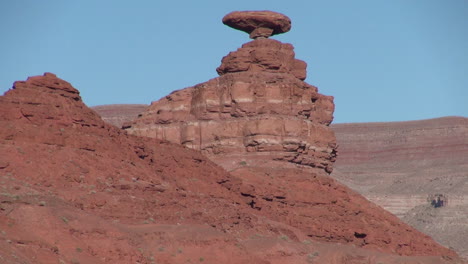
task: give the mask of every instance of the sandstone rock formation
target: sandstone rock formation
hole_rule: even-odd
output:
[[[385,261],[391,263],[417,263],[423,259],[426,263],[457,263],[454,253],[436,244],[429,238],[405,225],[378,207],[372,206],[363,198],[338,185],[332,178],[317,175],[305,174],[301,171],[265,171],[262,175],[252,168],[237,171],[242,178],[234,177],[209,161],[198,152],[168,143],[131,136],[120,130],[103,122],[96,113],[83,104],[77,90],[51,73],[15,83],[14,88],[0,98],[0,174],[2,183],[0,197],[0,260],[5,263],[135,263],[180,263],[198,261],[211,263],[308,263],[315,261],[330,263],[349,263],[353,261]],[[342,245],[321,243],[316,241],[338,242],[357,245],[367,250]],[[407,257],[394,255],[425,255],[428,257]],[[268,176],[272,179],[268,185],[263,182]],[[315,215],[321,221],[313,221]]]
[[[294,58],[295,55],[291,44],[287,44],[271,39],[259,39],[245,44],[241,48],[234,52],[229,53],[226,57],[223,58],[222,63],[217,69],[218,75],[223,75],[228,73],[243,72],[247,72],[258,73],[262,72],[279,73],[288,73],[301,80],[306,80],[306,70],[307,64],[303,61]]]
[[[197,259],[204,257],[210,261],[232,263],[262,261],[234,245],[232,237],[222,235],[222,227],[241,226],[255,218],[241,207],[242,199],[217,183],[222,182],[228,183],[231,176],[197,152],[169,144],[130,136],[121,130],[103,122],[95,112],[84,105],[77,90],[68,83],[49,73],[42,76],[31,77],[27,81],[15,82],[13,89],[0,98],[0,173],[1,177],[0,212],[0,263],[152,263],[152,259],[161,263],[182,262],[189,258]],[[209,246],[199,248],[200,243],[213,243],[214,240],[234,259],[228,260]],[[186,233],[203,234],[204,239],[198,239],[197,235],[183,240],[172,236]],[[177,251],[179,246],[184,252],[172,257],[172,253]],[[207,222],[212,226],[201,226]]]
[[[368,199],[384,208],[419,230],[430,235],[440,243],[455,250],[462,256],[468,256],[464,241],[467,236],[468,210],[467,183],[465,158],[468,154],[466,145],[463,140],[467,138],[466,131],[466,118],[454,117],[446,117],[436,119],[406,122],[383,123],[347,124],[332,124],[331,128],[335,131],[340,150],[338,159],[331,176],[337,179],[363,194]],[[449,202],[445,206],[437,208],[433,207],[427,197],[440,193],[445,194]],[[113,111],[97,111],[105,118],[113,119]],[[407,147],[395,145],[399,142],[406,142],[411,142]],[[141,106],[140,113],[145,109]],[[386,163],[395,165],[389,166]]]
[[[290,19],[286,16],[282,14],[270,11],[235,11],[226,15],[223,19],[223,23],[231,27],[245,32],[249,34],[251,39],[262,38],[267,38],[273,35],[284,33],[289,31],[291,27],[291,23]]]
[[[333,118],[333,98],[319,94],[317,88],[302,81],[305,77],[305,63],[297,63],[291,45],[272,40],[260,38],[246,44],[241,48],[225,57],[217,71],[221,76],[204,83],[174,92],[157,102],[153,102],[141,116],[123,127],[130,133],[170,141],[200,151],[212,160],[243,180],[241,186],[229,188],[241,194],[249,206],[261,214],[282,222],[286,221],[316,240],[351,243],[370,248],[389,246],[401,254],[412,254],[418,250],[410,245],[420,244],[414,240],[412,229],[388,220],[394,216],[387,215],[378,221],[372,213],[361,207],[352,210],[353,206],[347,202],[351,200],[370,206],[362,197],[355,196],[332,180],[322,177],[331,172],[336,153],[335,137],[329,126]],[[342,225],[331,220],[339,218],[352,223],[357,215],[366,220],[355,224],[356,230],[351,233]],[[335,198],[321,200],[307,194],[315,190],[322,190]],[[369,234],[378,227],[385,232],[383,236]],[[399,239],[414,241],[408,244],[394,241],[396,233]],[[339,190],[346,195],[341,198],[331,190]],[[280,207],[286,216],[274,216]],[[350,209],[355,212],[354,218],[346,216]],[[323,202],[326,208],[318,209]],[[318,223],[312,219],[323,219]],[[268,183],[266,190],[261,187]],[[338,208],[347,208],[344,212]],[[323,189],[323,185],[331,187]]]
[[[77,90],[68,83],[51,74],[33,77],[23,82],[16,82],[13,88],[0,98],[0,172],[2,188],[0,195],[0,261],[8,263],[253,263],[434,263],[460,263],[454,252],[437,244],[429,237],[410,227],[328,176],[334,157],[334,137],[329,128],[333,107],[331,98],[317,94],[316,89],[288,73],[270,73],[237,72],[230,73],[195,87],[179,91],[165,98],[164,104],[153,114],[163,116],[148,126],[168,139],[184,139],[180,143],[199,149],[233,171],[229,173],[204,157],[201,153],[167,141],[129,135],[124,131],[105,123],[95,112],[84,105]],[[270,89],[264,90],[264,82],[268,82]],[[229,154],[232,159],[242,162],[230,163]]]
[[[217,70],[221,76],[204,83],[172,93],[159,101],[155,102],[132,123],[125,126],[126,130],[132,134],[157,138],[180,144],[200,151],[228,170],[232,170],[246,163],[252,166],[284,166],[295,167],[299,165],[330,173],[336,156],[334,135],[329,126],[333,118],[334,105],[332,97],[319,94],[317,88],[302,81],[306,76],[306,64],[294,58],[293,46],[271,39],[257,39],[244,45],[238,50],[224,57],[221,65]]]

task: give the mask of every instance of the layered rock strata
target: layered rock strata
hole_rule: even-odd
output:
[[[306,168],[313,168],[330,173],[336,154],[335,136],[329,125],[332,121],[334,108],[333,97],[319,94],[317,88],[302,81],[306,78],[306,63],[294,58],[293,46],[272,39],[258,38],[244,45],[239,49],[223,58],[221,66],[216,70],[221,76],[200,84],[174,92],[151,105],[139,118],[123,127],[132,134],[168,140],[200,151],[225,168],[231,170],[245,165],[265,167],[295,167],[299,165]]]
[[[337,124],[331,126],[334,130],[337,136],[340,154],[335,165],[335,169],[332,176],[361,193],[368,199],[394,214],[421,231],[425,232],[444,245],[453,248],[461,255],[468,258],[468,247],[465,242],[467,237],[468,221],[468,117],[445,117],[433,119],[414,121],[382,123],[371,123]],[[435,208],[434,197],[444,197],[444,203]]]

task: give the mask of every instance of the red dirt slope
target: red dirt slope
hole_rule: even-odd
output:
[[[431,263],[455,263],[456,255],[451,251],[438,245],[428,237],[403,224],[356,194],[327,177],[306,175],[299,171],[258,171],[254,168],[242,168],[234,173],[240,177],[234,177],[195,151],[153,139],[135,137],[103,122],[97,114],[83,104],[77,90],[68,83],[51,74],[29,78],[26,82],[16,82],[13,89],[0,98],[0,175],[1,179],[0,210],[0,262],[5,263],[265,263],[373,263],[384,261],[391,263],[416,263],[421,260]],[[318,243],[314,240],[336,242],[365,248]],[[392,254],[446,256],[442,257],[406,257]]]
[[[438,242],[453,249],[460,255],[468,259],[468,244],[466,243],[468,235],[468,117],[445,117],[425,120],[399,122],[339,124],[332,125],[336,135],[340,153],[331,176],[362,194],[368,199],[396,215],[419,230],[430,235]],[[431,197],[443,197],[444,201],[443,206],[435,208]]]

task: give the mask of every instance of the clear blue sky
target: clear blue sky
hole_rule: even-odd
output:
[[[84,100],[89,106],[122,103],[150,103],[175,90],[201,83],[217,76],[216,71],[222,57],[249,41],[248,34],[225,27],[221,22],[223,15],[236,10],[272,10],[286,14],[293,20],[292,31],[273,38],[295,45],[296,57],[308,62],[308,83],[318,86],[320,93],[335,96],[335,123],[413,120],[453,115],[468,116],[468,0],[407,0],[277,1],[273,0],[199,1],[168,1],[148,0],[144,1],[94,0],[67,1],[63,0],[2,0],[0,4],[0,95],[10,88],[13,82],[46,72],[53,72],[79,89]]]

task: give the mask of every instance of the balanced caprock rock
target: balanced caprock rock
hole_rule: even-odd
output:
[[[226,15],[222,20],[224,24],[236,29],[243,31],[249,34],[252,39],[260,38],[264,37],[266,38],[277,34],[284,33],[289,31],[291,27],[291,20],[286,16],[282,14],[274,12],[268,11],[235,11]]]
[[[225,168],[231,170],[247,165],[255,167],[295,167],[312,168],[316,171],[330,173],[336,156],[335,135],[328,125],[332,122],[334,108],[333,97],[319,94],[317,88],[304,82],[306,75],[306,63],[294,58],[293,45],[267,38],[272,35],[287,32],[291,27],[289,18],[281,14],[267,11],[251,12],[231,12],[222,21],[230,26],[247,32],[254,40],[245,44],[239,49],[223,58],[221,66],[216,70],[220,76],[204,83],[174,92],[151,105],[134,123],[125,125],[126,130],[133,134],[157,138],[181,144],[201,151],[211,159]]]

